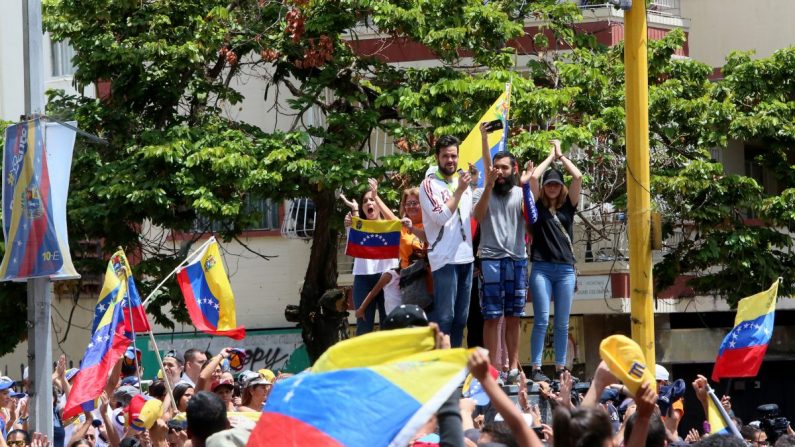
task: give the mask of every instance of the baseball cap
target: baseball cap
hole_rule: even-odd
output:
[[[543,175],[542,185],[546,185],[550,183],[558,183],[562,185],[564,184],[562,174],[558,170],[554,169],[548,169]]]
[[[264,368],[257,371],[258,374],[272,383],[275,381],[276,375],[270,369],[266,369]]]
[[[211,388],[212,391],[215,392],[217,388],[221,387],[222,386],[229,386],[230,388],[234,388],[234,382],[228,379],[220,379],[222,380],[217,380],[213,381]]]
[[[663,416],[667,416],[673,403],[684,395],[686,387],[685,383],[682,379],[678,379],[670,385],[660,387],[659,395],[657,403]]]
[[[657,364],[656,363],[655,370],[655,377],[657,381],[669,381],[670,377],[670,375],[667,369],[661,365]]]
[[[133,429],[140,431],[151,429],[154,425],[157,419],[161,417],[163,413],[162,403],[159,399],[148,397],[140,394],[133,397],[126,409],[128,417],[128,422]]]
[[[606,388],[602,393],[600,397],[600,402],[603,403],[610,401],[617,402],[619,399],[619,394],[617,390],[609,388]]]
[[[138,381],[137,377],[133,376],[128,376],[123,378],[122,378],[121,382],[120,382],[122,386],[127,385],[137,387],[138,385]]]
[[[645,359],[640,347],[635,341],[623,335],[613,335],[604,339],[600,345],[600,355],[607,365],[609,369],[629,390],[632,396],[636,395],[640,387],[645,383],[655,383],[654,377],[651,372],[646,366]]]
[[[259,385],[269,385],[273,383],[260,375],[255,376],[257,377],[252,377],[244,383],[244,388],[248,388]]]
[[[14,386],[16,384],[13,380],[6,376],[0,376],[0,390],[5,390],[10,388]]]
[[[128,385],[124,385],[117,388],[114,392],[114,399],[124,407],[128,406],[133,397],[140,394],[140,390],[134,386]]]
[[[388,316],[382,326],[383,329],[397,329],[429,325],[428,319],[424,311],[419,306],[412,304],[402,304],[393,310]]]

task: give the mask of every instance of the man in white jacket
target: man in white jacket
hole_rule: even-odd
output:
[[[464,328],[467,321],[472,279],[473,255],[470,219],[472,210],[472,193],[469,187],[471,178],[468,172],[458,170],[459,140],[451,136],[445,136],[436,141],[435,151],[438,170],[423,180],[420,189],[420,199],[426,236],[429,244],[428,259],[432,270],[434,286],[434,307],[431,313],[431,320],[438,323],[441,331],[450,335],[451,345],[456,348],[462,345]]]

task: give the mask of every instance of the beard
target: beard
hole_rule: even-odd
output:
[[[504,179],[501,183],[498,178],[494,185],[493,190],[497,195],[504,196],[508,194],[517,183],[516,174],[512,174]]]
[[[456,167],[454,166],[448,169],[441,165],[437,164],[438,170],[440,173],[446,177],[451,177],[456,171]]]

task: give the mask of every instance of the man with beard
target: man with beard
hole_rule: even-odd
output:
[[[472,275],[473,252],[470,220],[472,207],[472,193],[469,187],[471,177],[468,172],[461,171],[457,174],[459,142],[455,137],[445,136],[438,139],[434,147],[438,170],[424,179],[420,188],[420,198],[424,227],[429,245],[428,256],[433,278],[434,302],[430,320],[437,322],[442,333],[450,334],[451,346],[458,347],[462,346],[464,328],[467,321]]]
[[[476,190],[473,196],[474,208],[473,215],[480,224],[481,234],[479,247],[481,307],[484,320],[483,338],[493,365],[500,365],[498,349],[502,335],[499,330],[499,321],[504,316],[505,340],[509,361],[508,382],[514,384],[519,377],[519,357],[518,352],[520,329],[520,317],[523,316],[527,293],[527,275],[526,224],[534,222],[537,214],[532,198],[525,202],[523,188],[529,193],[529,187],[517,187],[517,161],[508,151],[497,152],[491,161],[486,122],[480,125],[482,140],[482,158],[484,166],[484,187]],[[530,162],[521,182],[527,186],[533,168]],[[524,217],[525,203],[527,203],[527,222]]]

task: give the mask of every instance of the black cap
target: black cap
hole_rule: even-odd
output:
[[[419,306],[412,304],[402,304],[393,310],[388,316],[382,326],[383,329],[397,329],[413,327],[425,326],[429,325],[428,319],[424,311]]]
[[[542,186],[551,183],[558,183],[562,185],[564,184],[562,174],[558,170],[554,169],[548,169],[543,176]]]

